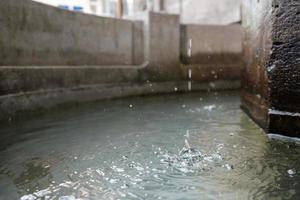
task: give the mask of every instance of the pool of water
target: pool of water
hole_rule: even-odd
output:
[[[29,119],[6,126],[1,125],[0,144],[0,200],[20,199],[25,200],[39,199],[80,200],[119,199],[215,199],[300,199],[300,143],[296,141],[288,141],[269,138],[240,110],[238,92],[223,92],[221,93],[199,93],[145,97],[138,97],[99,102],[74,108],[53,112],[35,119]]]

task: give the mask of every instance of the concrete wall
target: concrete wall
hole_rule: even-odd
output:
[[[285,0],[279,1],[275,0],[255,1],[247,0],[243,2],[243,24],[245,31],[243,48],[245,63],[245,67],[242,71],[242,108],[268,133],[277,133],[292,136],[300,136],[300,64],[299,60],[300,44],[300,34],[299,29],[300,19],[299,10],[300,6],[298,0]]]
[[[242,66],[242,29],[240,24],[223,26],[211,25],[198,25],[186,24],[181,26],[181,60],[187,67],[193,70],[192,80],[197,81],[207,81],[216,79],[229,80],[239,80],[240,76],[240,70]]]
[[[168,80],[176,80],[181,79],[182,73],[180,67],[180,23],[178,15],[167,15],[151,12],[150,12],[148,16],[147,22],[146,41],[146,51],[145,49],[146,58],[149,62],[149,69],[148,73],[151,77],[148,78],[159,81]]]
[[[62,10],[26,0],[0,0],[0,120],[9,120],[22,112],[46,110],[61,104],[91,101],[107,98],[121,97],[130,95],[153,94],[188,90],[188,84],[186,78],[186,69],[180,62],[180,24],[178,15],[169,15],[150,12],[145,14],[143,22],[134,22],[130,21],[97,17]],[[192,90],[231,89],[239,87],[239,81],[226,79],[211,79],[206,81],[193,82]],[[198,42],[203,41],[201,37]]]
[[[165,4],[165,11],[168,13],[181,14],[181,22],[185,24],[196,24],[217,25],[227,25],[233,23],[239,22],[241,19],[241,4],[242,0],[164,0]],[[182,2],[181,9],[180,6],[180,2]]]
[[[140,64],[143,51],[143,39],[140,31],[143,27],[142,22],[137,22],[108,18],[85,15],[80,13],[70,12],[66,11],[27,0],[1,0],[0,5],[0,65],[98,65],[113,65],[120,64],[125,65],[136,64]]]

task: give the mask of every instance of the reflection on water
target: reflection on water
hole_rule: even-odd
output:
[[[35,199],[56,199],[65,200],[88,199],[228,199],[297,199],[300,195],[300,143],[296,141],[287,141],[267,138],[262,132],[239,108],[238,94],[234,92],[208,94],[198,93],[183,95],[166,95],[154,97],[140,97],[101,102],[53,113],[38,119],[32,119],[9,126],[1,127],[0,142],[0,199],[20,199],[24,200]]]

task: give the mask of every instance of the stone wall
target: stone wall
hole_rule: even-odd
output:
[[[300,8],[299,0],[284,0],[280,1],[276,0],[255,1],[247,0],[243,2],[243,24],[245,31],[243,48],[245,63],[245,67],[242,71],[242,108],[263,128],[269,133],[277,133],[292,136],[300,136],[300,62],[299,58],[300,46],[300,32],[299,28],[300,20],[299,12]]]

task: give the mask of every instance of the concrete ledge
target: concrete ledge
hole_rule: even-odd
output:
[[[241,107],[248,115],[251,119],[255,122],[263,129],[267,132],[268,132],[267,127],[269,126],[265,126],[269,123],[268,120],[268,108],[267,103],[261,96],[257,95],[253,95],[250,93],[245,92],[247,91],[242,90],[241,93]]]
[[[15,69],[46,69],[44,70],[51,69],[131,69],[129,68],[137,69],[141,69],[147,67],[149,63],[150,62],[146,61],[139,65],[87,65],[81,66],[63,65],[45,66],[0,66],[0,70],[6,69],[4,70]]]
[[[294,113],[282,111],[274,110],[272,110],[270,108],[269,113],[269,133],[277,133],[282,134],[288,136],[296,137],[300,137],[300,113]]]
[[[184,76],[188,78],[188,70],[191,69],[192,71],[191,78],[193,81],[200,82],[214,81],[221,80],[239,80],[241,71],[240,72],[241,66],[242,65],[237,64],[225,65],[210,63],[212,64],[200,64],[186,65],[182,65],[182,69],[184,72]]]
[[[122,66],[124,67],[114,66],[107,67],[99,66],[83,66],[79,67],[75,66],[57,66],[37,67],[27,66],[23,67],[17,66],[10,66],[7,68],[0,67],[0,96],[3,95],[14,94],[22,92],[30,92],[44,90],[48,90],[60,88],[68,88],[81,87],[87,85],[105,84],[129,82],[139,82],[139,72],[146,67],[142,65],[140,66]]]
[[[15,94],[4,95],[0,97],[0,121],[10,121],[20,116],[24,113],[36,113],[49,110],[50,109],[62,105],[76,103],[90,102],[100,100],[132,96],[145,95],[151,95],[165,93],[184,92],[188,92],[188,83],[184,80],[179,82],[157,82],[151,83],[151,82],[139,84],[124,83],[112,84],[107,84],[89,85],[80,87],[68,88],[64,88],[34,91],[35,92],[22,92]],[[238,89],[240,85],[239,81],[216,81],[214,82],[198,84],[200,83],[192,83],[192,91],[208,91],[217,90]]]

